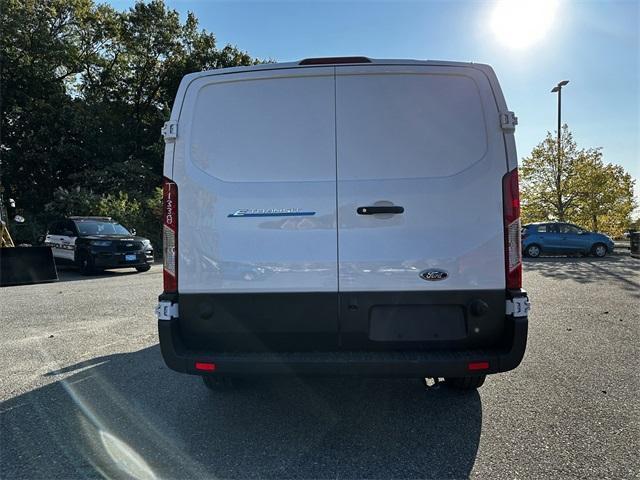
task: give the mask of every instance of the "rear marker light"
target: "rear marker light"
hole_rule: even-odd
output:
[[[207,371],[212,372],[216,370],[216,365],[215,363],[201,362],[196,362],[195,365],[196,370],[203,371]]]
[[[473,371],[481,370],[485,370],[489,369],[489,362],[472,362],[468,364],[468,370]]]

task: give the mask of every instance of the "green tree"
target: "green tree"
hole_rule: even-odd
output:
[[[602,161],[601,151],[597,151],[594,155],[587,157],[577,165],[575,186],[577,193],[578,202],[572,220],[595,231],[604,231],[614,236],[619,236],[628,228],[631,222],[631,214],[635,206],[633,195],[634,180],[620,165],[606,164]]]
[[[604,231],[613,235],[619,235],[629,224],[631,214],[634,208],[633,190],[634,180],[621,166],[603,163],[601,148],[579,149],[568,127],[564,124],[560,153],[558,157],[557,139],[549,132],[544,140],[533,149],[532,154],[523,159],[520,171],[521,185],[522,223],[551,220],[570,221],[598,231]]]
[[[96,5],[93,0],[0,0],[0,97],[1,101],[0,162],[1,183],[5,188],[7,197],[15,198],[28,219],[49,216],[44,206],[53,202],[60,189],[69,192],[81,190],[99,198],[122,193],[143,206],[156,197],[156,188],[161,184],[163,149],[160,127],[167,118],[180,81],[185,74],[201,70],[257,63],[249,55],[230,45],[218,49],[214,35],[199,28],[197,18],[191,12],[183,19],[160,0],[139,1],[129,10],[120,12],[107,5]]]
[[[69,173],[82,167],[84,160],[81,133],[82,118],[78,111],[79,102],[67,93],[66,84],[79,72],[87,54],[82,47],[81,34],[92,21],[90,0],[1,0],[0,23],[2,27],[0,38],[0,80],[1,116],[0,147],[2,166],[2,182],[7,190],[7,195],[18,200],[23,207],[32,210],[40,208],[49,200],[58,184],[65,186]]]
[[[575,208],[576,196],[574,185],[576,164],[583,158],[593,152],[578,149],[571,133],[565,123],[563,129],[560,153],[558,156],[558,146],[556,138],[549,132],[544,140],[534,148],[530,156],[524,158],[520,170],[522,207],[523,211],[523,222],[527,223],[533,221],[553,219],[565,222]]]

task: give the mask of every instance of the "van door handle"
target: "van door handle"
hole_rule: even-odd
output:
[[[357,213],[360,215],[388,214],[402,214],[404,211],[404,207],[400,206],[365,206],[357,208]]]

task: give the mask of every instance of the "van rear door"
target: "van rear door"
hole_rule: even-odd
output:
[[[499,338],[504,320],[505,261],[503,228],[502,179],[507,170],[504,141],[495,100],[488,80],[483,72],[470,67],[430,66],[336,66],[336,110],[340,317],[342,344],[344,348],[420,348],[432,345],[469,347],[483,345]],[[474,317],[471,310],[483,313]]]
[[[333,67],[263,70],[198,77],[188,85],[179,119],[172,178],[178,184],[178,283],[182,335],[188,346],[219,350],[281,350],[336,349],[338,345],[335,126],[335,91]]]

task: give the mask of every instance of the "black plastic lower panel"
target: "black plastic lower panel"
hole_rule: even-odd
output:
[[[179,294],[177,298],[180,314],[179,329],[184,345],[189,349],[211,352],[250,352],[379,351],[420,350],[424,351],[487,348],[495,347],[501,342],[504,334],[506,292],[502,289],[476,291],[346,292],[289,293]]]
[[[337,293],[303,293],[216,294],[179,294],[180,328],[184,343],[190,348],[226,352],[259,352],[337,350],[339,346],[338,303]]]

